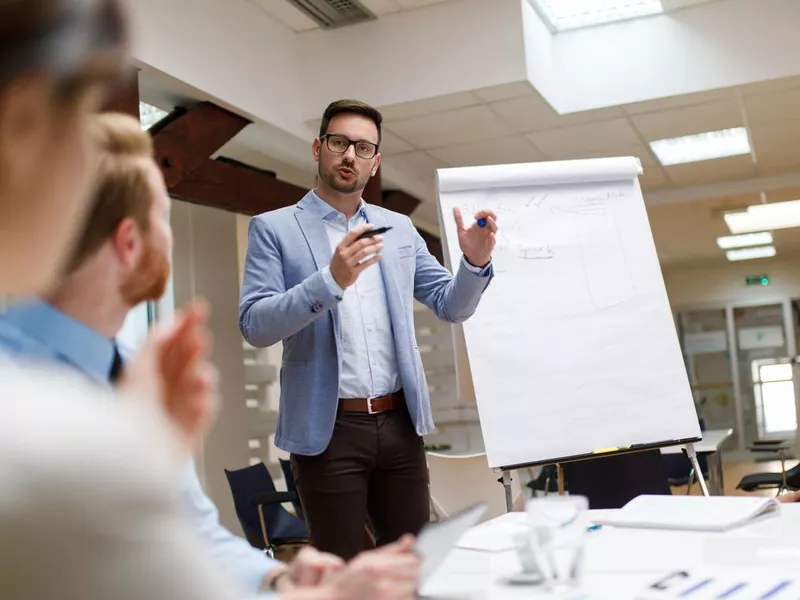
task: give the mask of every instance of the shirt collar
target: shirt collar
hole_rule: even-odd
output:
[[[311,190],[310,195],[310,200],[318,211],[324,220],[335,221],[341,213],[318,196],[314,190]],[[359,206],[359,209],[352,220],[355,221],[362,218],[366,223],[368,220],[365,201],[362,199]]]
[[[63,313],[45,301],[37,300],[10,306],[3,317],[54,351],[62,361],[70,363],[84,373],[101,382],[107,382],[114,355],[114,341],[106,338],[96,331]]]

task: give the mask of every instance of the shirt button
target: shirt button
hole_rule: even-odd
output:
[[[323,306],[322,303],[316,302],[318,303],[313,304],[311,308],[312,313],[318,313],[322,310]]]

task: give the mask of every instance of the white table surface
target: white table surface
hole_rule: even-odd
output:
[[[441,600],[471,599],[629,600],[660,577],[676,570],[699,571],[751,575],[777,572],[797,574],[800,566],[800,504],[782,506],[780,515],[723,533],[630,529],[605,527],[589,535],[582,591],[571,595],[555,596],[536,586],[507,585],[502,579],[521,570],[515,551],[488,552],[455,548],[440,568],[421,590],[421,598]],[[476,527],[501,532],[525,516],[520,513],[510,513]]]
[[[720,429],[716,430],[709,430],[702,432],[702,440],[693,444],[697,453],[710,453],[717,452],[719,448],[733,433],[733,429]],[[663,454],[677,454],[683,451],[684,446],[673,446],[660,449]]]

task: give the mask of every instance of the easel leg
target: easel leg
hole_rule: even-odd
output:
[[[562,464],[556,464],[557,470],[558,492],[560,496],[566,495],[565,494],[564,475],[563,468]]]
[[[506,502],[507,512],[513,512],[513,502],[511,486],[511,479],[509,471],[503,469],[502,474],[502,482],[504,487],[505,495]]]
[[[704,496],[708,496],[710,495],[702,472],[700,466],[695,449],[692,443],[686,445],[686,451],[695,471],[697,479],[699,483]]]

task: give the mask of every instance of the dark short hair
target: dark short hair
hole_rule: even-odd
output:
[[[380,112],[375,108],[361,101],[349,99],[343,99],[335,101],[328,105],[323,114],[319,136],[321,137],[327,133],[330,121],[335,117],[342,114],[352,114],[364,116],[374,122],[377,129],[378,135],[378,145],[380,145],[381,139],[381,126],[383,118]]]

